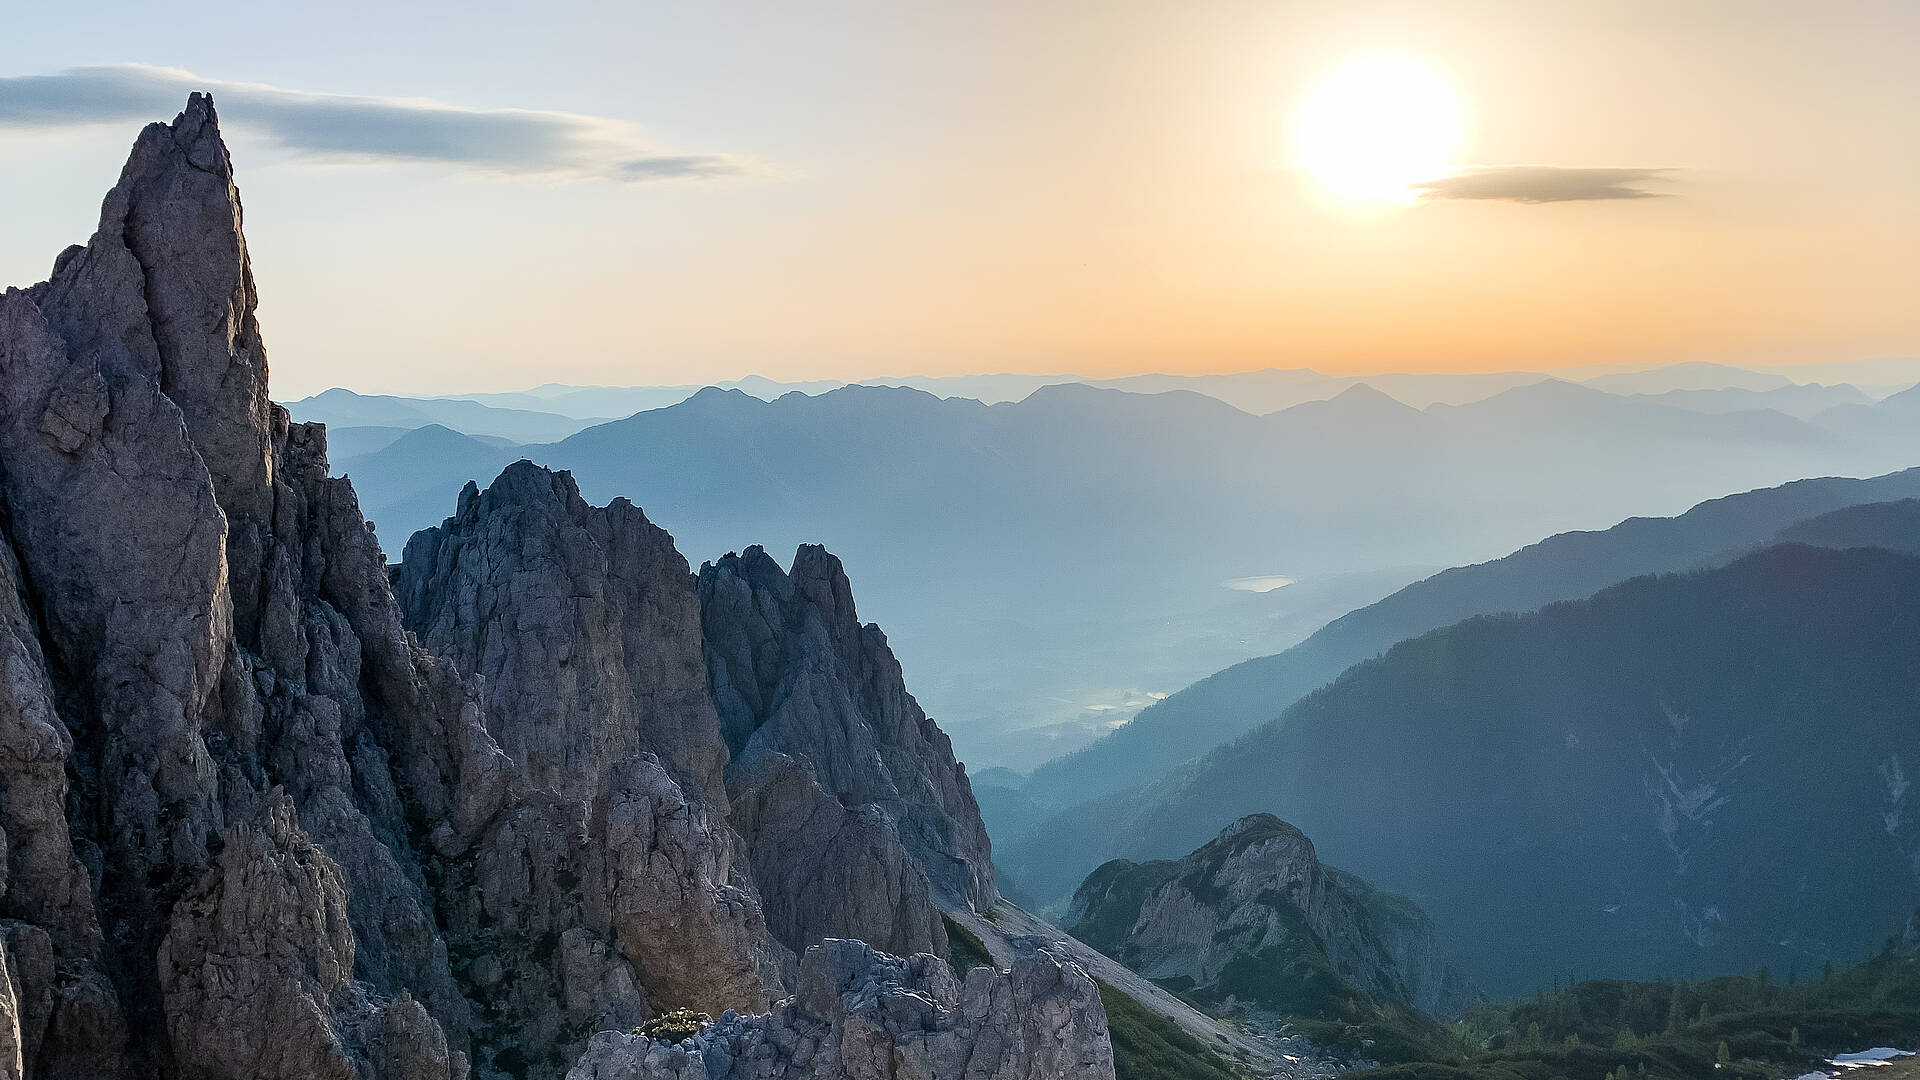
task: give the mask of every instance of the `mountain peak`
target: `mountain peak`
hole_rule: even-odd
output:
[[[1213,843],[1251,842],[1275,836],[1297,836],[1305,839],[1304,834],[1296,827],[1269,813],[1262,812],[1244,816],[1224,828],[1216,837]]]
[[[1333,1018],[1363,1002],[1366,1010],[1405,1003],[1435,1014],[1453,1014],[1481,999],[1478,990],[1441,955],[1430,923],[1416,906],[1322,864],[1306,834],[1268,812],[1240,817],[1207,843],[1181,859],[1141,864],[1111,861],[1092,873],[1074,894],[1070,932],[1152,980],[1181,980],[1192,998],[1205,1002],[1235,1001],[1258,1012],[1298,1018]],[[1249,976],[1254,970],[1316,971],[1327,971],[1324,978],[1263,979]]]

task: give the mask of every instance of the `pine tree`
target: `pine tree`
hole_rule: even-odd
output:
[[[1723,1039],[1718,1045],[1716,1052],[1716,1065],[1723,1068],[1731,1065],[1732,1061],[1729,1046]]]

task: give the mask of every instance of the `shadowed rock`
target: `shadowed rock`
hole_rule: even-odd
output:
[[[885,814],[906,853],[924,873],[936,903],[986,910],[996,898],[989,844],[964,768],[955,760],[949,738],[927,717],[905,688],[900,668],[878,626],[859,623],[847,577],[838,559],[819,546],[802,545],[787,573],[757,545],[701,567],[699,583],[709,678],[725,736],[736,760],[730,787],[780,773],[756,762],[767,755],[783,755],[797,761],[825,792],[849,808],[872,805]],[[776,868],[756,866],[763,879]]]

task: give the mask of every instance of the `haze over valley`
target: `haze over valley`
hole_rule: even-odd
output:
[[[1920,404],[1907,384],[1797,383],[1780,371],[1689,364],[1590,376],[1584,384],[1542,375],[1326,377],[1303,371],[1091,382],[999,377],[788,389],[762,379],[723,389],[542,389],[524,394],[432,399],[365,397],[338,389],[288,404],[295,418],[327,422],[336,457],[384,537],[403,537],[448,515],[459,487],[522,457],[573,472],[590,499],[629,498],[647,507],[687,550],[717,557],[739,535],[763,536],[774,550],[817,539],[844,553],[926,702],[974,766],[1028,770],[1124,722],[1145,705],[1231,663],[1284,650],[1336,617],[1445,566],[1486,560],[1552,532],[1606,527],[1626,517],[1670,515],[1708,497],[1813,475],[1875,475],[1917,460]],[[526,408],[547,401],[581,414],[657,395],[684,398],[613,422]],[[1920,365],[1882,362],[1848,369],[1883,381]],[[1374,384],[1400,389],[1424,408],[1394,400]]]

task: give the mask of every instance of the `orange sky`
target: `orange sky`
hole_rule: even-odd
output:
[[[287,13],[207,39],[130,10],[111,30],[76,37],[51,16],[0,45],[0,75],[47,74],[84,64],[143,62],[316,93],[430,99],[464,107],[553,109],[630,122],[663,145],[751,159],[753,176],[633,185],[572,177],[501,178],[450,165],[319,161],[250,131],[244,108],[227,107],[279,397],[339,384],[370,391],[492,390],[545,382],[674,383],[761,374],[788,379],[1023,370],[1107,375],[1309,365],[1326,371],[1507,369],[1699,359],[1760,364],[1920,354],[1920,7],[1905,3],[1086,3],[1043,5],[708,5],[695,12],[588,4],[537,20],[491,5],[458,20],[367,6],[379,32],[348,34],[352,11],[326,19]],[[1666,198],[1546,203],[1446,200],[1358,213],[1331,203],[1288,160],[1290,119],[1309,87],[1347,56],[1385,48],[1417,56],[1452,84],[1466,112],[1461,164],[1674,169]],[[16,284],[40,278],[62,244],[83,239],[134,130],[124,122],[12,128],[0,122],[0,198],[10,209],[0,268]]]

